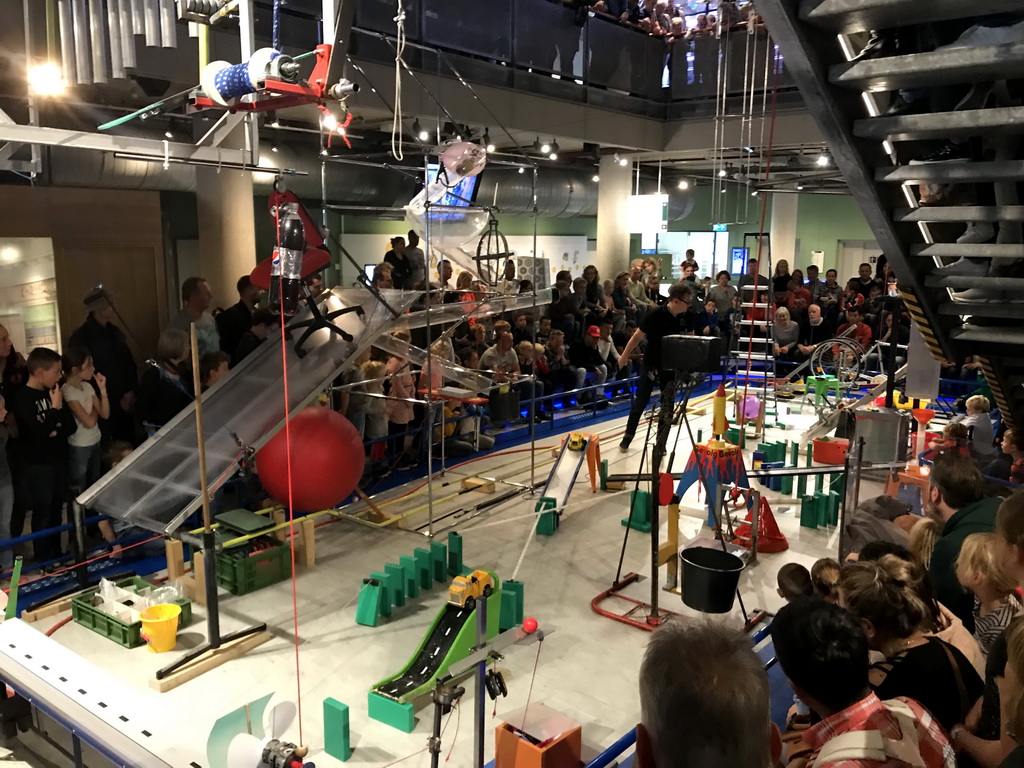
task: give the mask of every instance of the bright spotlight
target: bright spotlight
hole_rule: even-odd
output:
[[[724,178],[727,176],[727,172],[725,169],[721,169],[718,173],[719,178]]]
[[[496,147],[493,143],[488,143],[486,146],[486,152],[489,153],[493,153],[496,151]]]
[[[685,190],[689,189],[690,183],[686,180],[680,180],[678,183],[678,189]]]
[[[596,183],[600,181],[600,179],[599,175],[595,174],[592,178],[592,181]]]
[[[820,154],[817,158],[816,162],[818,166],[824,167],[829,165],[830,163],[829,157],[825,154]]]
[[[628,165],[629,163],[629,159],[625,157],[620,157],[618,161],[619,165],[624,167]]]
[[[557,153],[552,152],[548,155],[549,159],[553,161],[558,159],[558,157]]]
[[[523,167],[519,167],[518,172],[520,174],[526,173],[525,172],[525,168]]]
[[[66,91],[68,85],[64,80],[59,65],[53,62],[46,62],[29,68],[27,75],[29,90],[36,95],[46,97],[55,97],[63,95]]]
[[[540,148],[540,152],[543,154],[549,154],[551,151],[551,145],[547,142],[543,142]]]

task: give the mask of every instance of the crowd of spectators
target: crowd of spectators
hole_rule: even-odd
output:
[[[597,0],[590,5],[590,9],[600,15],[634,27],[653,36],[663,38],[668,42],[683,41],[687,43],[701,38],[716,37],[744,27],[750,23],[764,25],[751,3],[740,3],[733,0],[719,0],[716,13],[705,12],[692,16],[692,24],[688,24],[686,5],[668,0]]]

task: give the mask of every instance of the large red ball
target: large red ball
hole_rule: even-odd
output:
[[[292,493],[292,505],[295,510],[314,511],[331,508],[343,501],[357,486],[364,469],[365,455],[361,436],[352,424],[341,414],[324,407],[310,407],[297,414],[290,422]],[[269,496],[288,506],[288,486],[286,429],[282,428],[256,455],[256,471]]]

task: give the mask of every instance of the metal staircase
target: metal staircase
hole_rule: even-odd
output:
[[[1024,111],[1001,84],[1008,79],[1024,78],[1024,43],[958,48],[849,62],[865,41],[869,31],[959,20],[969,27],[979,16],[1018,10],[1020,5],[998,0],[931,0],[927,3],[908,3],[904,0],[758,0],[757,6],[834,157],[896,275],[908,310],[936,357],[954,359],[977,354],[1006,421],[1024,423],[1024,272],[1019,269],[1024,256],[1021,232],[1024,210],[1017,197],[1017,184],[1024,179],[1024,156],[1017,151]],[[991,82],[996,83],[992,108],[880,117],[889,103],[886,92],[917,88],[942,89]],[[917,184],[977,185],[978,199],[992,200],[980,190],[994,193],[995,204],[919,206]],[[984,149],[970,160],[920,164],[908,162],[945,140],[970,140]],[[987,274],[979,276],[936,275],[936,268],[962,257],[990,260]],[[1000,228],[994,242],[978,245],[956,243],[967,222],[995,222]],[[972,293],[955,301],[953,293],[966,290]]]

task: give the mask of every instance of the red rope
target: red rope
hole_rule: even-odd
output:
[[[279,276],[279,294],[280,300],[282,373],[285,414],[285,443],[288,511],[289,517],[289,539],[291,567],[291,578],[293,609],[293,631],[295,647],[296,695],[297,714],[299,733],[299,744],[304,746],[301,692],[301,678],[299,652],[300,640],[298,618],[296,565],[294,523],[293,483],[292,466],[292,448],[290,432],[290,403],[287,364],[286,318],[284,310],[284,279],[283,270]],[[277,237],[278,257],[280,261],[281,240],[279,208],[275,208],[275,222]]]
[[[19,582],[18,587],[23,587],[41,580],[51,578],[75,569],[81,566],[101,560],[112,557],[112,553],[107,553],[83,561],[35,578]],[[164,538],[164,535],[156,535],[152,537],[136,543],[121,547],[121,552],[143,545],[156,540]],[[12,587],[8,587],[2,590],[3,592],[10,593]]]

